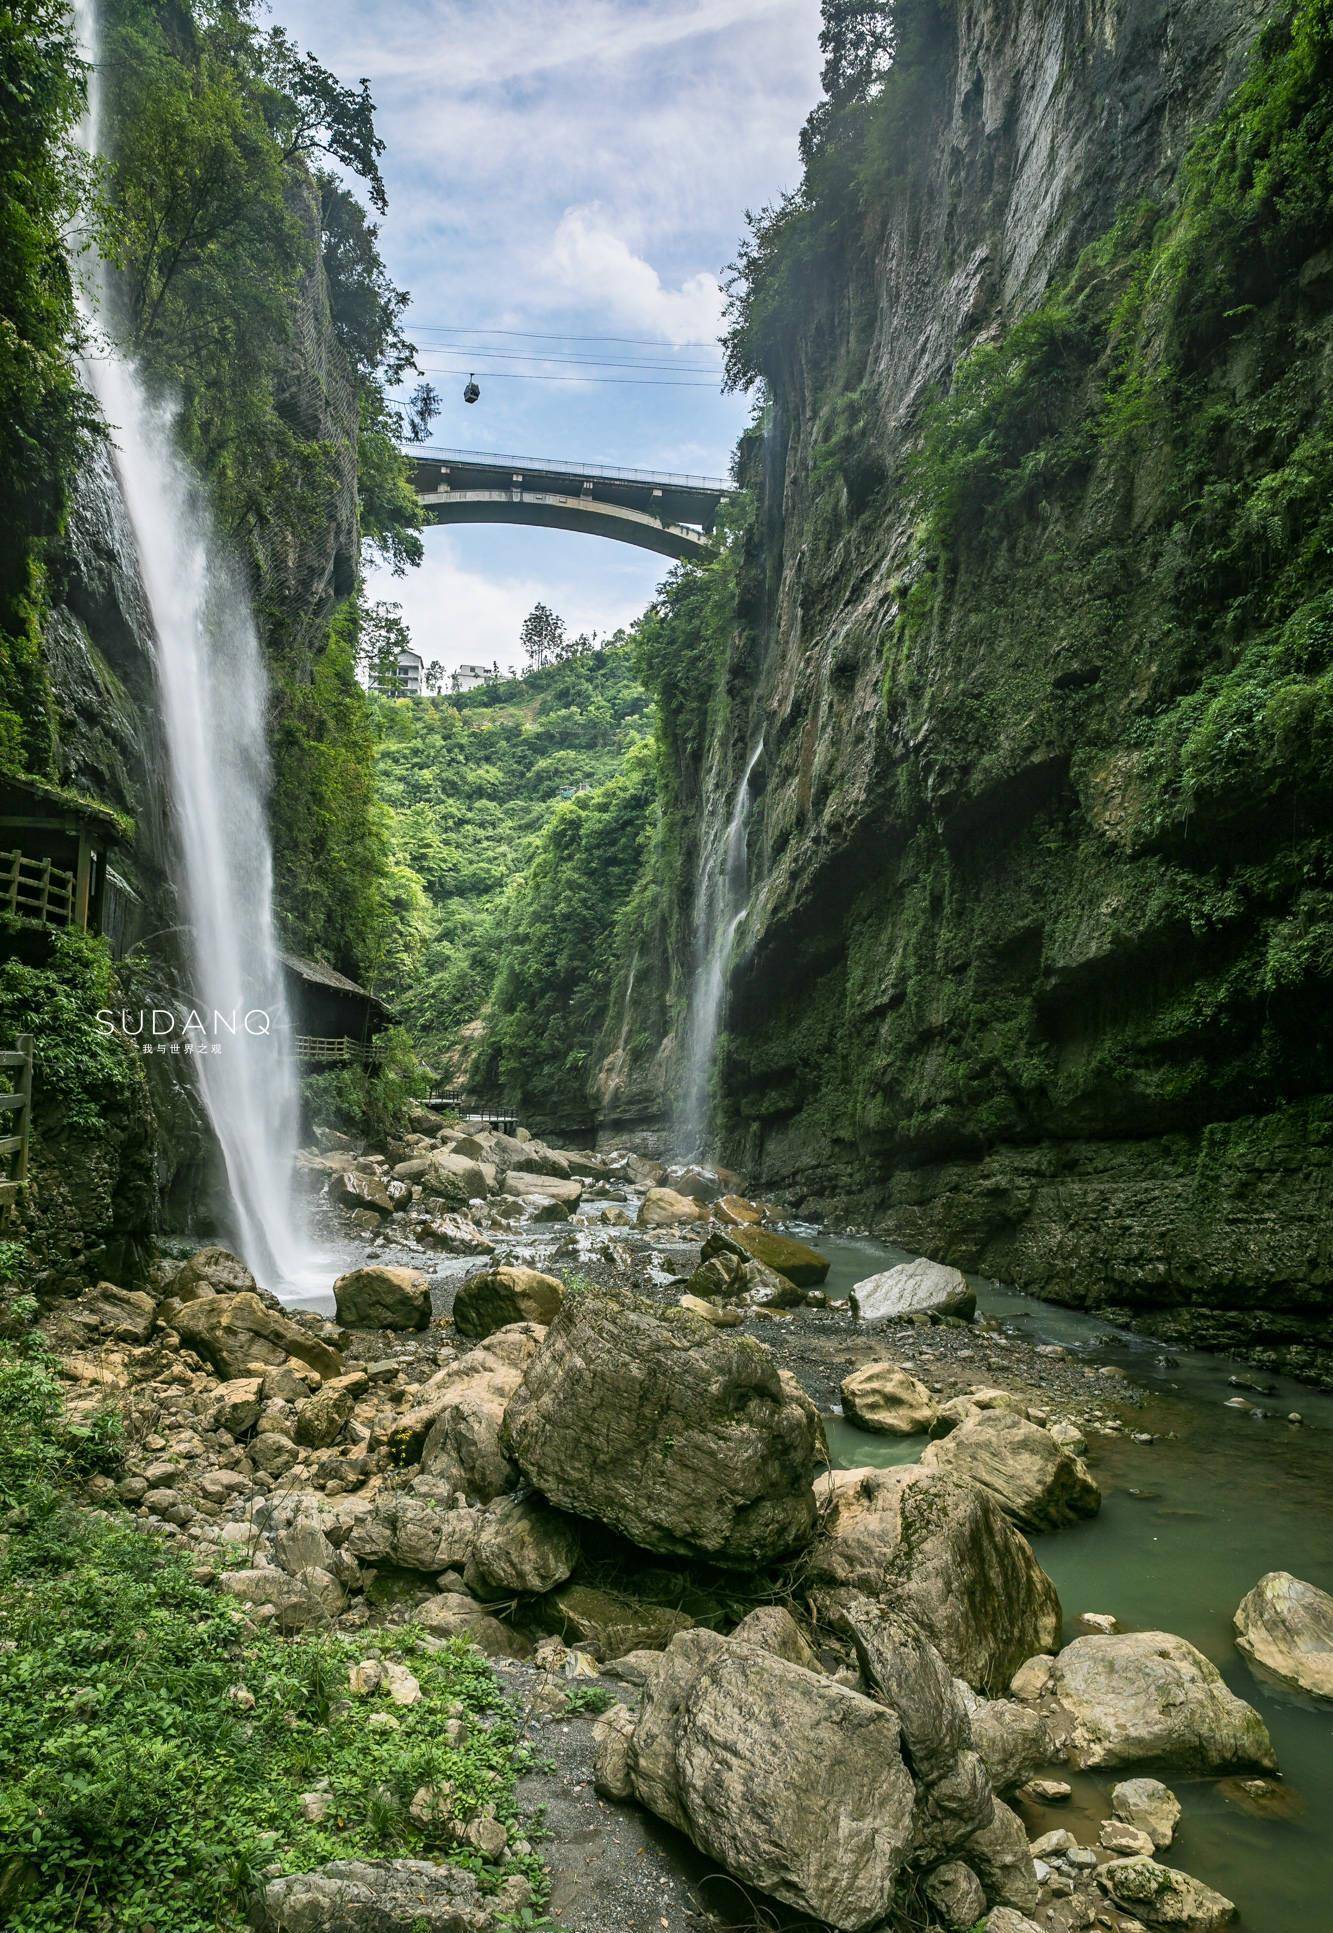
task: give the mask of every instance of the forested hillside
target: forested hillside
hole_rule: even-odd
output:
[[[572,1083],[554,1067],[582,1047],[585,1082],[587,1049],[605,1014],[610,929],[626,872],[634,875],[646,800],[645,750],[636,750],[648,731],[648,700],[623,639],[561,663],[452,697],[375,701],[380,796],[389,809],[399,948],[384,964],[383,988],[428,1061],[446,1075],[519,1084],[544,1099]],[[604,875],[599,859],[587,854],[577,890],[551,890],[570,871],[570,849],[597,840],[606,815],[621,823],[631,854]],[[561,1040],[543,1042],[544,1023],[513,982],[528,947],[541,951],[540,979],[562,1018]]]

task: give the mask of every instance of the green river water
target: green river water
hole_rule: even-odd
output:
[[[1059,1588],[1070,1638],[1073,1618],[1086,1611],[1112,1612],[1125,1629],[1160,1629],[1183,1635],[1216,1663],[1235,1692],[1259,1708],[1270,1730],[1284,1777],[1280,1798],[1261,1809],[1233,1782],[1167,1778],[1182,1800],[1183,1819],[1167,1859],[1232,1897],[1252,1933],[1333,1933],[1333,1711],[1257,1681],[1232,1643],[1231,1619],[1239,1600],[1267,1570],[1283,1569],[1333,1592],[1333,1399],[1279,1376],[1255,1376],[1276,1392],[1247,1398],[1263,1415],[1226,1407],[1237,1365],[1224,1359],[1178,1351],[974,1278],[980,1312],[1033,1341],[1056,1342],[1092,1363],[1118,1363],[1148,1395],[1147,1406],[1132,1415],[1162,1440],[1143,1446],[1126,1439],[1092,1437],[1087,1459],[1103,1491],[1103,1507],[1097,1519],[1032,1539],[1040,1561]],[[1110,1787],[1129,1772],[1074,1776],[1074,1801],[1028,1821],[1035,1831],[1065,1823],[1087,1843],[1095,1843],[1097,1822],[1110,1815]],[[872,1436],[833,1416],[828,1429],[832,1461],[840,1467],[915,1462],[924,1440]],[[836,1296],[870,1273],[908,1258],[905,1252],[874,1241],[833,1239],[820,1230],[817,1245],[834,1259],[827,1290]],[[1302,1428],[1284,1421],[1293,1409],[1306,1419]]]

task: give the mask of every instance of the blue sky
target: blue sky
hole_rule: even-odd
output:
[[[311,0],[273,0],[272,15],[346,81],[368,76],[377,105],[390,203],[380,242],[391,273],[413,296],[407,324],[445,403],[432,440],[456,447],[724,474],[749,404],[718,392],[716,339],[722,275],[744,226],[744,211],[774,198],[797,179],[796,134],[818,91],[818,0]],[[426,564],[403,581],[377,576],[370,594],[400,601],[427,658],[513,662],[521,618],[541,598],[577,629],[611,630],[649,599],[666,564],[649,553],[575,534],[487,526],[426,533]],[[662,363],[650,369],[515,359],[538,354]],[[468,369],[476,368],[484,395],[471,409],[460,398]],[[631,341],[531,340],[535,332]],[[513,380],[539,373],[577,380]]]

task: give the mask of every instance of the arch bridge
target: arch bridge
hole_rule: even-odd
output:
[[[733,485],[715,478],[473,452],[423,449],[408,452],[413,484],[428,524],[505,523],[572,530],[632,544],[678,560],[704,554],[720,503],[733,493]]]

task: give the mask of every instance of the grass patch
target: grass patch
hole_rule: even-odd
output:
[[[353,1641],[322,1633],[288,1640],[250,1626],[232,1599],[196,1581],[186,1559],[117,1516],[79,1509],[69,1497],[70,1480],[113,1465],[117,1446],[112,1428],[71,1431],[61,1416],[59,1388],[40,1349],[20,1339],[0,1342],[0,1916],[12,1933],[66,1933],[73,1927],[119,1933],[214,1933],[243,1926],[252,1895],[268,1876],[311,1869],[333,1858],[404,1856],[453,1860],[497,1884],[502,1874],[456,1843],[455,1828],[487,1808],[520,1839],[514,1783],[528,1761],[510,1709],[486,1660],[459,1639],[430,1650],[409,1630]],[[421,1684],[422,1699],[410,1708],[348,1695],[348,1667],[369,1652],[405,1662]],[[503,1874],[523,1873],[542,1897],[542,1871],[535,1853],[506,1858]],[[305,1818],[300,1797],[315,1789],[329,1795],[324,1818]],[[410,1801],[426,1785],[440,1800],[428,1817],[413,1820]],[[459,1718],[466,1727],[457,1744],[446,1743],[446,1721]]]

